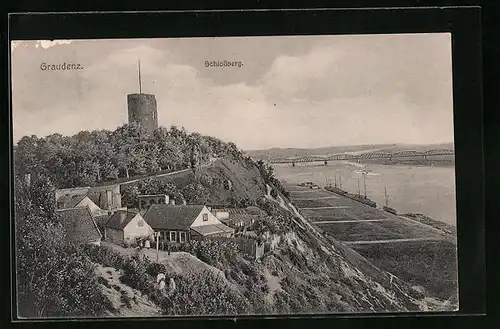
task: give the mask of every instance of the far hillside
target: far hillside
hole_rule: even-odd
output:
[[[395,144],[394,146],[383,148],[381,148],[380,152],[396,153],[397,152],[408,150],[412,150],[424,152],[429,150],[436,149],[443,149],[454,150],[454,143],[441,143],[439,144],[422,144],[424,145],[416,144]]]
[[[326,156],[341,153],[352,153],[375,152],[381,152],[394,153],[407,150],[424,151],[435,149],[454,149],[454,143],[426,144],[408,144],[397,143],[393,144],[373,144],[344,146],[338,146],[319,148],[304,149],[296,148],[273,148],[265,150],[249,150],[244,152],[246,155],[251,157],[256,160],[267,160],[279,158],[290,158],[295,157],[310,156],[314,155],[319,156]]]

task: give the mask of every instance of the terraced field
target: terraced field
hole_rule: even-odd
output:
[[[441,235],[429,230],[422,226],[411,223],[403,223],[406,225],[402,225],[401,220],[387,219],[386,220],[376,221],[365,221],[351,220],[350,222],[334,223],[327,223],[323,224],[315,222],[323,230],[341,241],[349,242],[354,241],[372,241],[394,239],[432,239],[441,240]]]
[[[286,187],[290,192],[290,198],[292,202],[306,218],[317,226],[322,232],[347,245],[371,261],[378,267],[385,270],[414,285],[422,287],[433,296],[456,302],[457,298],[457,256],[456,243],[452,237],[427,225],[391,214],[322,189],[315,190],[295,185]]]
[[[390,244],[382,244],[352,245],[351,248],[373,262],[375,266],[382,268],[401,278],[405,278],[407,282],[415,286],[421,286],[434,293],[439,297],[445,300],[450,298],[456,302],[457,296],[456,290],[457,286],[457,276],[456,272],[457,266],[456,249],[456,245],[447,241],[429,241],[424,243],[420,241],[406,242],[398,244],[397,248]]]

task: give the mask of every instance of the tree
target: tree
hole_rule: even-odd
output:
[[[100,182],[118,178],[118,172],[117,168],[113,162],[115,155],[113,146],[112,141],[112,133],[108,131],[104,130],[92,131],[92,142],[95,146],[97,153],[97,161],[99,165],[97,175],[98,176],[97,180]]]
[[[39,144],[39,140],[36,136],[32,135],[33,136],[25,136],[19,141],[14,153],[15,166],[19,174],[23,175],[29,173],[33,174],[38,173],[44,172],[45,169],[42,161],[37,156],[40,145]]]
[[[139,172],[142,170],[143,160],[145,160],[140,158],[144,156],[143,152],[136,153],[136,151],[140,150],[140,144],[145,138],[146,132],[140,124],[134,123],[130,123],[117,128],[114,132],[112,136],[115,153],[115,164],[119,170],[125,173],[125,177],[130,178],[130,171],[134,169]]]
[[[210,191],[200,183],[199,183],[194,182],[187,185],[183,188],[182,193],[188,203],[204,204],[209,202],[210,200]]]
[[[111,307],[110,303],[100,290],[92,263],[78,247],[70,243],[63,228],[53,213],[53,199],[48,195],[53,195],[51,182],[46,177],[39,179],[35,177],[31,186],[25,185],[20,177],[15,177],[15,220],[17,268],[18,299],[19,315],[23,317],[76,316],[98,316]]]

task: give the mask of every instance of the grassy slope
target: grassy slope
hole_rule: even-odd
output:
[[[226,204],[228,198],[233,197],[243,199],[248,198],[253,201],[265,194],[265,184],[257,168],[253,165],[249,165],[232,157],[216,160],[211,166],[201,168],[196,171],[196,175],[203,175],[207,174],[213,178],[223,181],[231,180],[232,190],[225,189],[223,186],[210,186],[210,194],[209,203],[214,204]],[[194,174],[190,169],[190,171],[171,176],[167,176],[159,179],[169,181],[175,184],[181,190],[195,179]]]

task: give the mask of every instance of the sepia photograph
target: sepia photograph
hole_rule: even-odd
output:
[[[459,311],[451,33],[420,33],[409,34],[121,39],[11,41],[12,132],[14,209],[13,214],[17,316],[21,319],[282,315],[448,312]]]

